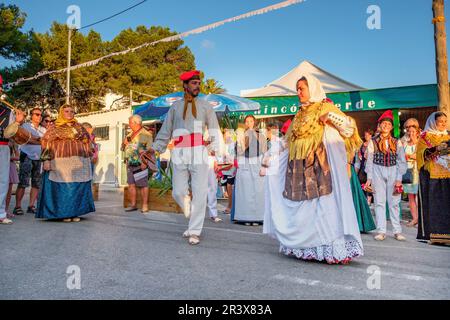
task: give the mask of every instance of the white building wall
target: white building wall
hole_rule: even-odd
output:
[[[109,126],[109,140],[101,140],[97,138],[96,142],[99,144],[99,160],[95,168],[94,181],[103,184],[109,184],[117,186],[123,185],[121,177],[125,173],[123,167],[122,153],[120,150],[120,146],[123,139],[123,127],[128,124],[128,119],[132,113],[129,107],[124,109],[103,111],[77,115],[76,118],[80,123],[89,122],[94,128],[97,127]]]

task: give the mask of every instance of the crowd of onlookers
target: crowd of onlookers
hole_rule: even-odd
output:
[[[53,163],[54,169],[49,161],[44,160],[45,156],[51,156],[54,160],[55,150],[44,150],[43,143],[44,137],[61,127],[61,122],[58,127],[54,122],[65,118],[61,112],[57,120],[50,112],[43,112],[41,108],[36,107],[30,110],[29,120],[19,124],[21,127],[30,133],[30,138],[28,142],[19,146],[13,139],[8,140],[8,144],[10,152],[9,175],[9,186],[7,191],[5,208],[7,213],[6,217],[0,220],[0,224],[11,224],[14,217],[23,215],[26,213],[37,215],[38,211],[37,205],[38,198],[43,196],[42,179],[45,173],[53,169],[55,173],[60,166],[63,172],[70,170],[61,163]],[[81,126],[86,134],[89,151],[89,170],[91,174],[91,182],[94,172],[94,168],[95,164],[98,160],[98,148],[93,131],[93,127],[88,123],[83,123]],[[29,201],[25,211],[23,201],[26,189],[30,187]],[[55,146],[60,151],[66,147],[64,139],[57,139]],[[66,125],[75,119],[73,109],[69,106],[64,106],[63,110],[71,110],[71,121],[64,123]],[[10,204],[12,203],[13,189],[14,185],[16,185],[14,201],[14,205],[10,210]],[[71,140],[80,140],[80,136],[76,134],[71,136]],[[47,194],[50,199],[55,195]],[[65,201],[71,201],[68,197]],[[66,217],[66,222],[70,219]],[[71,222],[73,217],[70,217]]]
[[[393,128],[392,117],[387,111],[375,131],[365,129],[362,143],[358,149],[352,162],[368,203],[375,212],[377,230],[376,240],[384,240],[386,231],[386,216],[390,216],[397,240],[404,240],[399,221],[399,201],[394,197],[404,195],[407,199],[411,216],[408,227],[418,226],[424,240],[430,240],[430,235],[447,234],[427,231],[423,225],[433,221],[441,221],[445,218],[434,219],[432,215],[448,209],[448,177],[449,173],[448,156],[448,134],[446,130],[447,116],[441,112],[432,113],[424,129],[420,129],[418,120],[411,118],[403,124],[404,134],[401,139],[394,139],[391,132]],[[54,119],[50,114],[44,114],[40,108],[32,108],[29,121],[21,125],[36,139],[19,147],[11,139],[9,143],[10,152],[9,185],[6,201],[6,209],[10,207],[13,185],[17,184],[14,205],[5,218],[1,220],[1,224],[10,224],[13,216],[31,213],[38,216],[37,200],[39,195],[44,195],[46,191],[40,187],[46,184],[41,180],[46,173],[55,175],[57,171],[60,176],[49,178],[54,182],[91,182],[94,174],[94,166],[98,158],[98,149],[92,127],[89,123],[77,124],[73,110],[69,105],[61,108],[58,119]],[[272,144],[282,138],[290,124],[282,126],[273,121],[264,128],[259,130],[255,116],[247,116],[237,130],[223,129],[224,149],[220,157],[210,155],[209,191],[207,209],[210,217],[215,223],[223,220],[217,215],[217,196],[219,187],[229,200],[223,214],[231,214],[231,220],[248,225],[260,225],[264,219],[264,176],[259,173],[264,166],[263,159],[270,151]],[[124,140],[122,146],[127,166],[127,180],[129,187],[131,205],[126,211],[137,211],[136,196],[139,189],[143,200],[142,213],[148,213],[148,182],[152,172],[157,176],[158,170],[147,171],[149,164],[142,156],[152,146],[153,134],[145,129],[139,116],[133,116],[128,120],[131,131]],[[89,164],[88,173],[83,171],[84,179],[79,180],[74,176],[68,178],[67,162],[58,161],[58,157],[64,159],[78,157],[82,163]],[[170,165],[170,146],[165,154],[159,155],[158,166],[167,169]],[[65,139],[47,140],[52,137],[51,131],[66,134]],[[25,190],[30,187],[29,203],[24,207],[23,201]],[[399,165],[404,161],[406,173],[399,175]],[[443,197],[443,207],[435,207],[439,197]],[[78,221],[77,216],[63,217],[66,221]],[[66,150],[68,143],[72,143],[70,151]],[[92,204],[85,212],[94,209]],[[72,147],[78,150],[74,154]],[[89,162],[83,162],[86,157]]]

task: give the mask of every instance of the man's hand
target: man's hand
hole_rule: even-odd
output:
[[[396,180],[394,185],[395,187],[399,187],[403,185],[402,184],[401,181],[397,180]]]
[[[51,162],[47,160],[48,161],[44,161],[43,166],[44,171],[51,171]]]
[[[22,111],[18,109],[15,112],[15,122],[19,124],[22,124],[24,122],[25,118],[25,113]]]
[[[261,167],[259,173],[259,174],[261,177],[266,176],[267,172],[267,168],[263,167]]]

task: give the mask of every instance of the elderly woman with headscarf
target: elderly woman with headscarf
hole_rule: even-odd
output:
[[[312,75],[306,75],[297,81],[296,86],[301,107],[292,122],[286,135],[287,147],[274,162],[270,162],[267,172],[266,195],[266,206],[263,232],[277,239],[280,243],[280,250],[283,254],[305,260],[325,261],[330,264],[347,263],[352,259],[363,254],[363,248],[351,192],[350,181],[347,172],[347,159],[346,142],[353,137],[356,128],[350,119],[334,105],[325,100],[326,96],[320,82]]]
[[[74,116],[74,109],[69,105],[63,105],[59,111],[59,115],[55,123],[55,127],[48,130],[42,139],[42,153],[41,158],[44,162],[43,164],[44,172],[43,179],[36,217],[50,220],[61,219],[65,222],[78,222],[81,216],[95,211],[91,186],[92,175],[91,166],[91,158],[92,154],[90,137],[88,133],[82,125],[78,123]]]
[[[450,203],[449,199],[450,191],[450,148],[449,150],[450,136],[447,127],[448,116],[442,112],[434,112],[428,118],[423,132],[420,137],[417,148],[417,166],[419,170],[419,217],[418,234],[417,239],[422,240],[428,240],[432,243],[450,243]]]

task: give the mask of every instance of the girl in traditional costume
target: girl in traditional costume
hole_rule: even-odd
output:
[[[422,240],[428,240],[432,243],[450,243],[450,157],[449,153],[450,135],[446,128],[448,119],[446,114],[442,112],[434,112],[428,118],[423,132],[420,137],[417,148],[417,164],[420,176],[419,180],[420,184],[419,189],[419,217],[418,234],[417,239]]]
[[[326,96],[320,82],[312,75],[306,75],[297,81],[297,90],[301,105],[286,135],[287,148],[269,162],[266,179],[266,206],[263,232],[277,239],[280,243],[280,250],[283,254],[305,260],[316,260],[331,263],[348,263],[352,258],[363,255],[363,248],[352,198],[350,183],[347,171],[347,154],[345,141],[353,136],[355,131],[354,124],[334,105],[324,100]]]
[[[95,211],[91,185],[92,176],[91,165],[91,158],[92,154],[91,141],[88,132],[77,121],[74,117],[74,112],[72,106],[65,105],[60,108],[58,117],[55,123],[55,127],[48,130],[42,139],[42,153],[41,158],[44,162],[43,166],[45,171],[43,175],[43,180],[40,192],[38,207],[36,218],[51,219],[62,219],[66,222],[78,222],[81,216]]]

